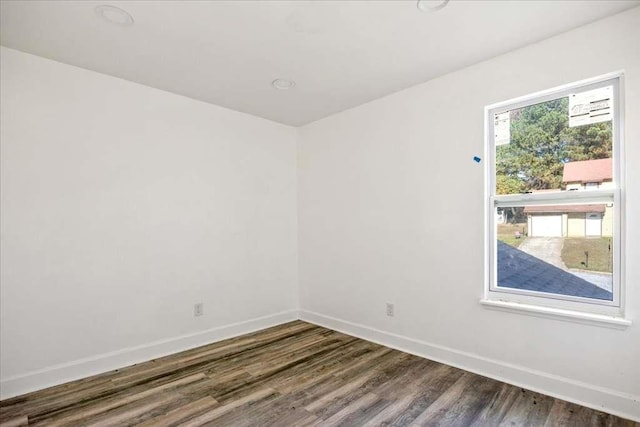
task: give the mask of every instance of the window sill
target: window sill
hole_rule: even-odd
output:
[[[568,321],[617,329],[625,329],[633,323],[630,320],[619,317],[573,311],[569,310],[510,302],[485,299],[481,299],[480,303],[488,308],[542,317],[551,318]]]

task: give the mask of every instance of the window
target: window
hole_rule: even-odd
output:
[[[574,84],[486,107],[487,193],[487,282],[484,303],[496,302],[556,309],[560,312],[579,314],[585,313],[622,318],[621,249],[621,147],[621,73]]]
[[[599,183],[597,182],[589,182],[585,183],[585,188],[588,189],[597,189],[599,187]]]

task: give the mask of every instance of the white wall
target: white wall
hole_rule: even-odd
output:
[[[336,115],[297,130],[178,96],[7,49],[1,49],[1,252],[0,384],[3,397],[138,361],[293,318],[299,289],[301,317],[581,403],[640,419],[640,265],[640,176],[640,101],[639,8],[621,14]],[[483,291],[483,167],[471,159],[483,153],[483,107],[487,104],[619,69],[626,71],[627,203],[627,309],[634,324],[624,331],[485,309],[478,303]],[[205,303],[205,316],[193,318],[193,303]],[[396,317],[385,317],[385,302],[395,303]],[[296,241],[296,205],[300,226]],[[296,137],[299,142],[296,174]]]
[[[110,369],[296,317],[297,296],[296,129],[129,82],[4,48],[1,52],[1,204],[2,208],[1,253],[1,384],[4,397],[77,377]],[[205,315],[194,319],[193,304],[203,302]]]
[[[298,160],[299,259],[301,310],[304,318],[520,384],[640,420],[640,258],[640,69],[640,7],[603,20],[307,125],[300,130]],[[473,162],[473,155],[483,156],[483,109],[485,105],[621,69],[626,72],[627,252],[627,311],[634,324],[624,331],[492,310],[478,304],[483,292],[484,253],[483,232],[483,165]],[[395,303],[395,318],[385,317],[385,302]]]

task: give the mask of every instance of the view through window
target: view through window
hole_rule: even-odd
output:
[[[548,96],[490,111],[493,158],[491,204],[494,214],[492,228],[494,235],[492,289],[526,292],[569,299],[613,302],[616,296],[615,263],[617,217],[616,212],[616,189],[618,184],[615,179],[617,122],[615,107],[616,80],[560,93],[556,97]]]

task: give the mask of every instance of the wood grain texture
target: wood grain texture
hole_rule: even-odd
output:
[[[45,426],[283,426],[606,426],[640,426],[633,422],[517,387],[300,321],[282,325],[103,374],[9,399],[0,402],[0,426],[40,425]]]

